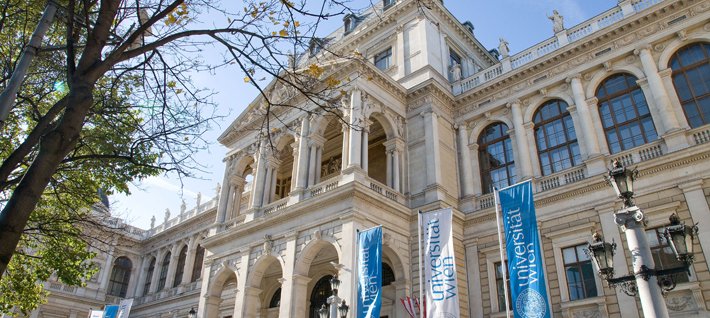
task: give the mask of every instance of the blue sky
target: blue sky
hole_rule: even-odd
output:
[[[222,160],[227,149],[215,141],[222,132],[244,109],[256,95],[256,90],[243,81],[243,77],[235,67],[218,70],[215,74],[199,73],[192,76],[196,85],[211,88],[218,94],[213,99],[218,105],[218,114],[227,116],[203,137],[207,140],[214,141],[208,150],[195,154],[196,158],[207,167],[208,173],[199,173],[196,179],[179,180],[170,176],[161,176],[147,179],[131,187],[132,196],[117,195],[111,196],[111,205],[114,215],[121,217],[133,225],[145,229],[149,228],[151,217],[155,215],[158,224],[162,222],[166,207],[171,210],[172,218],[179,213],[181,203],[184,198],[188,209],[195,207],[196,194],[201,191],[204,203],[213,197],[217,182],[222,182],[224,167]],[[558,10],[564,17],[565,27],[570,28],[617,5],[618,0],[479,0],[459,1],[445,0],[445,5],[459,21],[471,21],[475,27],[474,34],[487,49],[496,48],[501,37],[508,41],[512,55],[553,36],[552,22],[546,18],[545,13],[552,14],[553,9]],[[203,57],[207,62],[212,61],[216,63],[221,61],[221,50],[216,47],[204,50]],[[334,29],[342,23],[339,19],[330,19]],[[353,4],[365,6],[368,2],[355,0]]]

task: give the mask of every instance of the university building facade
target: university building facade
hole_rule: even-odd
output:
[[[409,317],[398,300],[418,293],[417,212],[454,207],[454,236],[461,317],[505,317],[504,286],[492,189],[532,180],[539,230],[544,252],[545,276],[553,317],[643,317],[639,301],[601,280],[584,250],[595,232],[620,245],[614,259],[616,276],[629,274],[633,259],[613,215],[623,205],[603,178],[614,160],[639,170],[635,200],[648,219],[646,230],[657,270],[678,265],[665,239],[660,234],[674,212],[687,224],[698,223],[701,230],[695,242],[696,257],[690,275],[678,275],[676,288],[664,296],[672,317],[707,317],[710,304],[710,273],[704,252],[710,243],[710,0],[620,0],[618,5],[572,28],[559,27],[555,35],[520,53],[509,55],[504,40],[498,50],[487,50],[476,40],[471,22],[460,23],[439,1],[422,11],[415,0],[384,1],[358,16],[347,16],[342,27],[327,38],[328,52],[360,52],[368,61],[332,57],[314,47],[298,60],[299,68],[317,60],[330,76],[346,83],[345,94],[332,100],[336,113],[318,113],[318,109],[280,83],[272,82],[266,89],[271,99],[301,106],[313,114],[290,108],[273,109],[282,120],[269,140],[255,138],[261,118],[258,109],[247,108],[218,139],[227,149],[224,180],[215,197],[149,230],[134,230],[125,237],[136,242],[132,248],[120,248],[100,258],[101,270],[87,287],[73,288],[49,281],[50,300],[31,315],[35,317],[81,317],[93,308],[125,298],[135,298],[131,317],[185,317],[192,307],[200,318],[313,317],[330,293],[329,277],[337,274],[342,282],[338,295],[354,305],[355,238],[357,231],[383,225],[383,298],[381,315],[392,318]],[[264,104],[262,95],[252,101],[253,106]]]

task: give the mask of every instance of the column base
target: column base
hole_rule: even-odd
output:
[[[668,153],[674,152],[680,150],[690,147],[686,134],[686,131],[683,129],[676,129],[668,132],[661,137],[665,142],[668,149]]]
[[[584,162],[587,168],[587,177],[607,173],[606,161],[606,157],[600,154],[593,157],[587,158]]]

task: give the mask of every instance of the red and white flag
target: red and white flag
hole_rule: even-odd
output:
[[[405,301],[405,299],[400,299],[403,305],[410,316],[412,318],[417,318],[417,316],[416,314],[414,301],[409,297],[407,297]]]

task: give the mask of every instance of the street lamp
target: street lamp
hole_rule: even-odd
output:
[[[196,312],[193,307],[188,313],[188,318],[195,318],[196,316]]]
[[[341,282],[338,278],[337,275],[336,275],[331,278],[330,282],[333,296],[337,296],[338,294],[338,290]]]
[[[644,214],[639,207],[635,206],[632,200],[634,193],[634,182],[638,176],[638,169],[628,170],[617,161],[613,161],[613,168],[606,179],[613,187],[618,197],[624,200],[624,207],[614,213],[615,222],[626,235],[628,248],[633,256],[633,275],[614,278],[613,257],[617,244],[604,242],[603,237],[596,232],[593,236],[593,242],[588,244],[587,253],[593,258],[601,277],[607,281],[610,287],[619,286],[624,293],[631,296],[639,296],[645,317],[668,318],[668,313],[663,296],[663,292],[672,290],[676,287],[675,276],[683,272],[690,274],[690,266],[693,260],[693,238],[698,232],[697,225],[689,226],[680,223],[679,217],[674,213],[670,218],[671,225],[666,228],[663,234],[682,265],[675,268],[656,270],[653,258],[645,231],[647,221]]]
[[[338,310],[340,314],[340,318],[346,318],[349,310],[349,306],[347,305],[345,300],[343,299],[341,304],[339,305]]]
[[[322,318],[328,318],[328,311],[325,304],[323,304],[321,308],[321,309],[318,310],[319,317]]]

